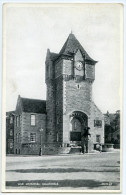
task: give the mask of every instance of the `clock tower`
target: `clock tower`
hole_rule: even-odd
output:
[[[47,143],[55,145],[57,147],[63,147],[72,146],[76,147],[80,146],[81,147],[85,146],[87,152],[91,152],[93,149],[95,144],[99,143],[104,144],[104,117],[102,113],[95,104],[92,99],[92,86],[95,79],[95,66],[97,62],[90,57],[76,38],[72,33],[68,37],[60,52],[58,54],[50,52],[49,48],[47,52],[46,63],[46,74],[47,96],[46,108],[47,110],[47,133],[46,131],[47,139]]]

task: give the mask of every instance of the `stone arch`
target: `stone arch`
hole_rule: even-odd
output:
[[[67,114],[71,117],[73,113],[78,112],[84,115],[88,118],[89,118],[89,113],[80,109],[78,110],[73,110]]]
[[[70,131],[70,141],[76,143],[80,144],[82,143],[85,131],[86,127],[87,129],[88,123],[88,116],[84,113],[80,111],[75,111],[71,113],[70,116],[70,122],[71,126]],[[75,128],[75,124],[76,122],[76,126]]]

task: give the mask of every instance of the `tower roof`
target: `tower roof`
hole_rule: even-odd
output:
[[[70,33],[67,39],[59,53],[59,55],[54,54],[56,55],[51,55],[53,56],[52,59],[53,60],[58,59],[56,58],[62,55],[73,56],[75,52],[79,49],[87,62],[88,64],[88,62],[92,64],[94,64],[98,62],[94,60],[89,56],[80,43],[76,38],[74,34]],[[51,54],[53,54],[52,52]]]

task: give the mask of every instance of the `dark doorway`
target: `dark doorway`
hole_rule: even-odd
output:
[[[85,131],[88,125],[88,118],[86,114],[82,112],[78,111],[76,111],[72,113],[71,118],[71,122],[72,128],[70,134],[70,141],[77,146],[81,146],[83,151],[84,151],[84,145],[85,147],[87,146],[87,142],[85,134]]]

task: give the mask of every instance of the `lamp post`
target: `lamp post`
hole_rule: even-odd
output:
[[[40,154],[38,155],[42,156],[42,137],[43,129],[41,127],[40,132]]]

